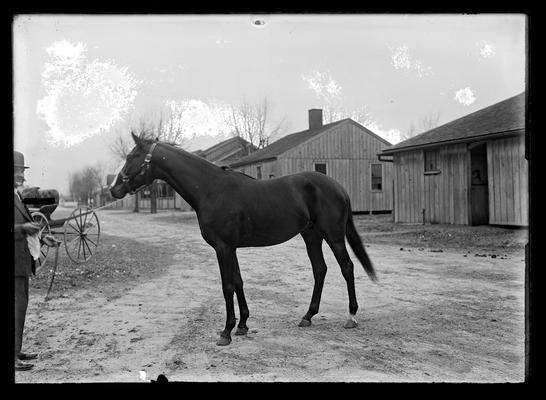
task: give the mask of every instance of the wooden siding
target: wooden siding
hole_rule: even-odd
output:
[[[528,164],[525,158],[525,143],[524,136],[522,136],[493,140],[488,142],[487,149],[489,196],[489,223],[494,224],[527,226],[528,222]]]
[[[277,160],[252,164],[239,167],[236,169],[257,178],[257,165],[262,167],[262,179],[267,179],[271,173],[277,177],[305,171],[314,171],[314,163],[325,163],[327,167],[327,175],[339,182],[347,191],[351,200],[351,204],[353,212],[389,211],[393,210],[393,182],[392,163],[380,162],[376,156],[388,145],[359,127],[355,124],[348,121],[295,147],[280,155]],[[383,186],[381,191],[371,191],[371,164],[383,164]]]
[[[424,150],[418,150],[396,153],[394,157],[395,192],[395,222],[417,223],[423,222],[423,209],[424,211],[424,223],[461,224],[469,224],[469,182],[470,160],[467,150],[466,144],[444,146],[439,149],[438,168],[439,173],[424,174]]]
[[[269,179],[269,175],[273,175],[277,177],[281,176],[281,169],[278,162],[274,161],[268,161],[270,162],[265,162],[243,166],[244,167],[237,168],[237,170],[241,171],[248,175],[253,176],[251,177],[257,178],[257,167],[260,166],[261,168],[262,179]]]
[[[394,166],[395,198],[395,222],[422,222],[422,212],[423,206],[426,201],[424,187],[425,181],[423,176],[424,166],[423,151],[407,151],[409,152],[395,153],[393,162]]]
[[[392,163],[379,162],[377,155],[388,145],[363,130],[353,123],[345,123],[316,137],[288,151],[280,156],[277,162],[280,168],[282,175],[286,175],[304,171],[314,171],[314,163],[325,163],[327,167],[327,175],[339,182],[347,191],[351,200],[351,205],[354,212],[385,211],[391,211],[393,207]],[[381,191],[371,191],[371,164],[383,164],[383,186]]]
[[[394,153],[394,213],[396,222],[415,223],[423,223],[423,208],[425,212],[424,223],[459,224],[468,224],[472,223],[471,210],[471,154],[466,143],[439,147],[438,174],[424,174],[424,154],[423,149]],[[528,226],[528,164],[525,158],[525,146],[524,135],[487,141],[488,199],[489,224]]]

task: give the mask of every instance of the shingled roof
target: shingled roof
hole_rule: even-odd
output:
[[[441,126],[425,132],[401,142],[395,145],[384,149],[382,155],[391,154],[400,151],[418,148],[434,144],[445,144],[451,142],[471,141],[481,137],[486,136],[505,134],[509,132],[520,133],[524,131],[525,127],[525,92],[517,95],[445,124]]]
[[[342,120],[323,125],[319,128],[311,129],[306,130],[287,135],[274,142],[268,146],[252,153],[247,156],[240,159],[229,166],[233,168],[258,162],[275,159],[283,153],[293,148],[327,130],[349,119],[344,119]]]
[[[193,153],[214,163],[221,166],[226,165],[240,158],[241,154],[248,154],[248,152],[256,150],[256,147],[249,142],[240,137],[236,136],[218,143],[206,149],[194,151]]]

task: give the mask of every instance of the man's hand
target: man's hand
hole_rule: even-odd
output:
[[[38,223],[34,222],[27,222],[23,224],[22,225],[22,229],[25,234],[29,235],[33,235],[39,232],[40,230],[40,226]]]
[[[42,237],[42,242],[45,244],[49,247],[55,247],[59,246],[61,242],[51,235],[44,235],[46,236]]]

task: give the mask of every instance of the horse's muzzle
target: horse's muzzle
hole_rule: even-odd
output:
[[[110,188],[110,192],[113,198],[120,199],[124,197],[127,193],[127,192],[124,186],[126,185],[117,185]]]

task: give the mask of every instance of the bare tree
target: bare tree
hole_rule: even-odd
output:
[[[141,115],[133,119],[130,128],[130,132],[116,132],[115,138],[110,145],[110,150],[114,157],[119,162],[123,162],[134,145],[134,143],[128,134],[133,133],[142,138],[164,141],[182,146],[185,144],[183,120],[182,115],[183,110],[174,103],[169,102],[145,115]],[[151,186],[143,189],[150,191],[151,209],[151,213],[157,213],[157,183],[154,181]],[[135,201],[134,212],[139,212],[139,206],[138,195],[135,195]]]
[[[281,135],[286,129],[286,121],[284,117],[279,121],[271,126],[269,120],[270,116],[269,112],[270,106],[266,96],[263,99],[254,104],[249,103],[244,97],[240,105],[232,105],[225,121],[229,128],[233,136],[239,137],[245,140],[255,147],[260,148],[266,147],[274,137]],[[246,149],[248,153],[250,149]]]
[[[128,137],[128,134],[117,130],[114,140],[110,143],[110,150],[114,157],[116,163],[123,163],[131,150],[134,144],[131,138]],[[138,195],[134,195],[134,205],[133,212],[139,212],[139,208]]]
[[[69,174],[69,190],[72,197],[87,206],[95,191],[102,188],[103,181],[103,169],[101,165],[97,165],[95,166],[88,166],[79,171]]]
[[[175,107],[175,103],[166,103],[165,105],[148,114],[146,117],[141,116],[134,127],[132,128],[132,132],[143,138],[162,141],[172,143],[182,147],[185,142],[185,132],[183,124],[182,114],[183,110],[179,107]],[[143,188],[150,191],[150,212],[153,214],[157,213],[157,205],[158,183],[155,179],[149,187]],[[134,204],[139,204],[137,199]]]
[[[422,132],[424,132],[432,129],[438,126],[440,119],[440,112],[438,111],[435,113],[430,113],[421,118],[421,126]]]
[[[406,131],[406,133],[402,134],[402,139],[404,140],[414,136],[432,129],[438,126],[440,119],[440,111],[435,112],[437,113],[431,112],[421,117],[416,125],[412,122],[409,127]]]
[[[127,155],[130,151],[132,147],[132,140],[125,135],[121,131],[115,132],[114,140],[110,144],[110,151],[114,156],[115,160],[119,162],[125,160]]]

